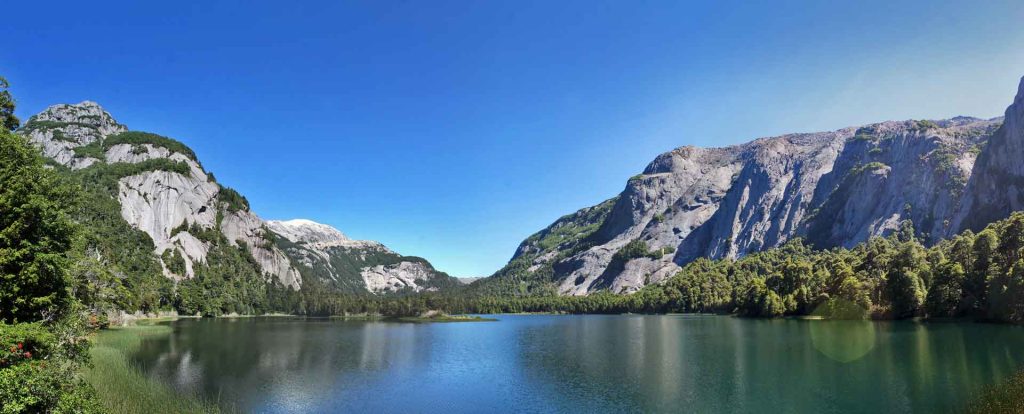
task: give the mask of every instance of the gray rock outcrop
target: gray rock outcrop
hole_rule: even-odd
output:
[[[456,279],[434,269],[427,261],[420,258],[401,256],[379,242],[350,239],[338,230],[330,226],[304,219],[294,219],[285,221],[267,221],[268,228],[288,242],[279,244],[289,256],[313,277],[333,285],[336,289],[344,291],[360,290],[377,294],[407,291],[416,292],[437,290],[443,287],[458,285]]]
[[[660,155],[640,174],[630,179],[622,193],[612,200],[565,217],[523,242],[508,266],[493,277],[516,272],[555,282],[560,294],[583,295],[600,289],[624,294],[674,275],[682,266],[698,258],[735,258],[776,246],[798,237],[819,248],[850,247],[873,237],[890,235],[906,221],[913,222],[918,236],[931,244],[967,228],[976,229],[1024,207],[1024,84],[1005,117],[987,120],[967,117],[936,121],[892,121],[826,132],[778,136],[724,148],[683,147]],[[641,242],[650,252],[642,257],[615,258],[626,245]]]
[[[1024,210],[1024,80],[1022,80],[1013,103],[1006,110],[1002,127],[995,133],[979,156],[969,180],[964,199],[951,229],[955,231],[968,230],[978,231],[985,227],[988,223],[1008,217],[1011,212]]]

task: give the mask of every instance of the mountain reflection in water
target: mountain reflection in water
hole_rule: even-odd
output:
[[[251,318],[174,321],[172,334],[145,340],[133,359],[145,372],[182,392],[198,394],[230,408],[258,412],[685,412],[827,412],[832,411],[897,412],[949,411],[961,407],[977,389],[1008,376],[1024,363],[1024,328],[971,323],[853,322],[783,320],[752,320],[729,317],[685,315],[649,316],[501,316],[498,322],[425,324],[288,318]]]

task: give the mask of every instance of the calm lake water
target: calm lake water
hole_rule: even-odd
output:
[[[978,388],[1007,377],[1024,364],[1024,328],[970,323],[895,323],[741,319],[721,316],[521,316],[501,315],[498,322],[424,324],[273,318],[181,320],[173,323],[173,334],[146,340],[134,359],[144,371],[185,393],[194,393],[218,401],[227,407],[249,412],[458,413],[505,412],[760,412],[946,412],[958,410]]]

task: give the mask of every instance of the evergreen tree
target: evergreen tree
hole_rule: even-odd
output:
[[[6,131],[12,131],[18,128],[20,124],[20,122],[14,114],[15,106],[15,102],[12,96],[8,90],[9,86],[8,82],[4,77],[0,76],[0,127]]]
[[[71,299],[68,276],[68,253],[71,248],[76,229],[67,212],[74,200],[70,189],[58,181],[53,172],[43,167],[43,160],[23,138],[7,132],[0,132],[0,322],[31,322],[54,316],[67,307]]]
[[[72,412],[86,413],[98,411],[98,405],[91,388],[77,377],[77,372],[86,360],[88,345],[81,308],[71,289],[78,284],[71,282],[69,271],[71,250],[77,237],[77,228],[69,218],[68,209],[74,205],[73,192],[49,170],[44,168],[42,159],[24,139],[5,130],[0,130],[0,349],[5,354],[0,360],[0,411],[7,413]],[[13,117],[13,102],[6,90],[7,83],[0,77],[0,120],[6,129],[17,127],[17,119]]]
[[[966,276],[962,266],[958,263],[946,262],[937,267],[934,273],[932,285],[928,291],[926,302],[927,314],[932,317],[949,317],[958,316],[961,312],[961,301],[963,286]]]

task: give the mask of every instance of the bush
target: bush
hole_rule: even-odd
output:
[[[162,258],[165,265],[169,271],[177,275],[182,276],[186,274],[187,270],[186,262],[177,247],[163,251]]]
[[[233,213],[240,211],[249,211],[249,204],[246,198],[235,190],[223,185],[217,195],[218,200],[225,205],[228,211]]]
[[[78,341],[63,342],[58,334],[62,324],[48,327],[38,323],[0,324],[0,409],[0,413],[30,413],[47,412],[60,413],[69,412],[82,413],[101,412],[92,388],[77,378],[77,370],[84,359],[84,349]]]
[[[912,128],[913,130],[923,132],[932,129],[938,129],[939,127],[935,122],[928,120],[919,120],[914,122]]]
[[[74,372],[64,369],[58,371],[47,366],[46,362],[39,362],[22,364],[5,369],[0,369],[0,413],[97,413],[102,412],[92,388],[76,378]]]
[[[0,368],[5,368],[25,362],[31,362],[32,359],[43,360],[51,355],[51,347],[54,342],[54,335],[37,323],[25,323],[12,325],[0,324]]]

